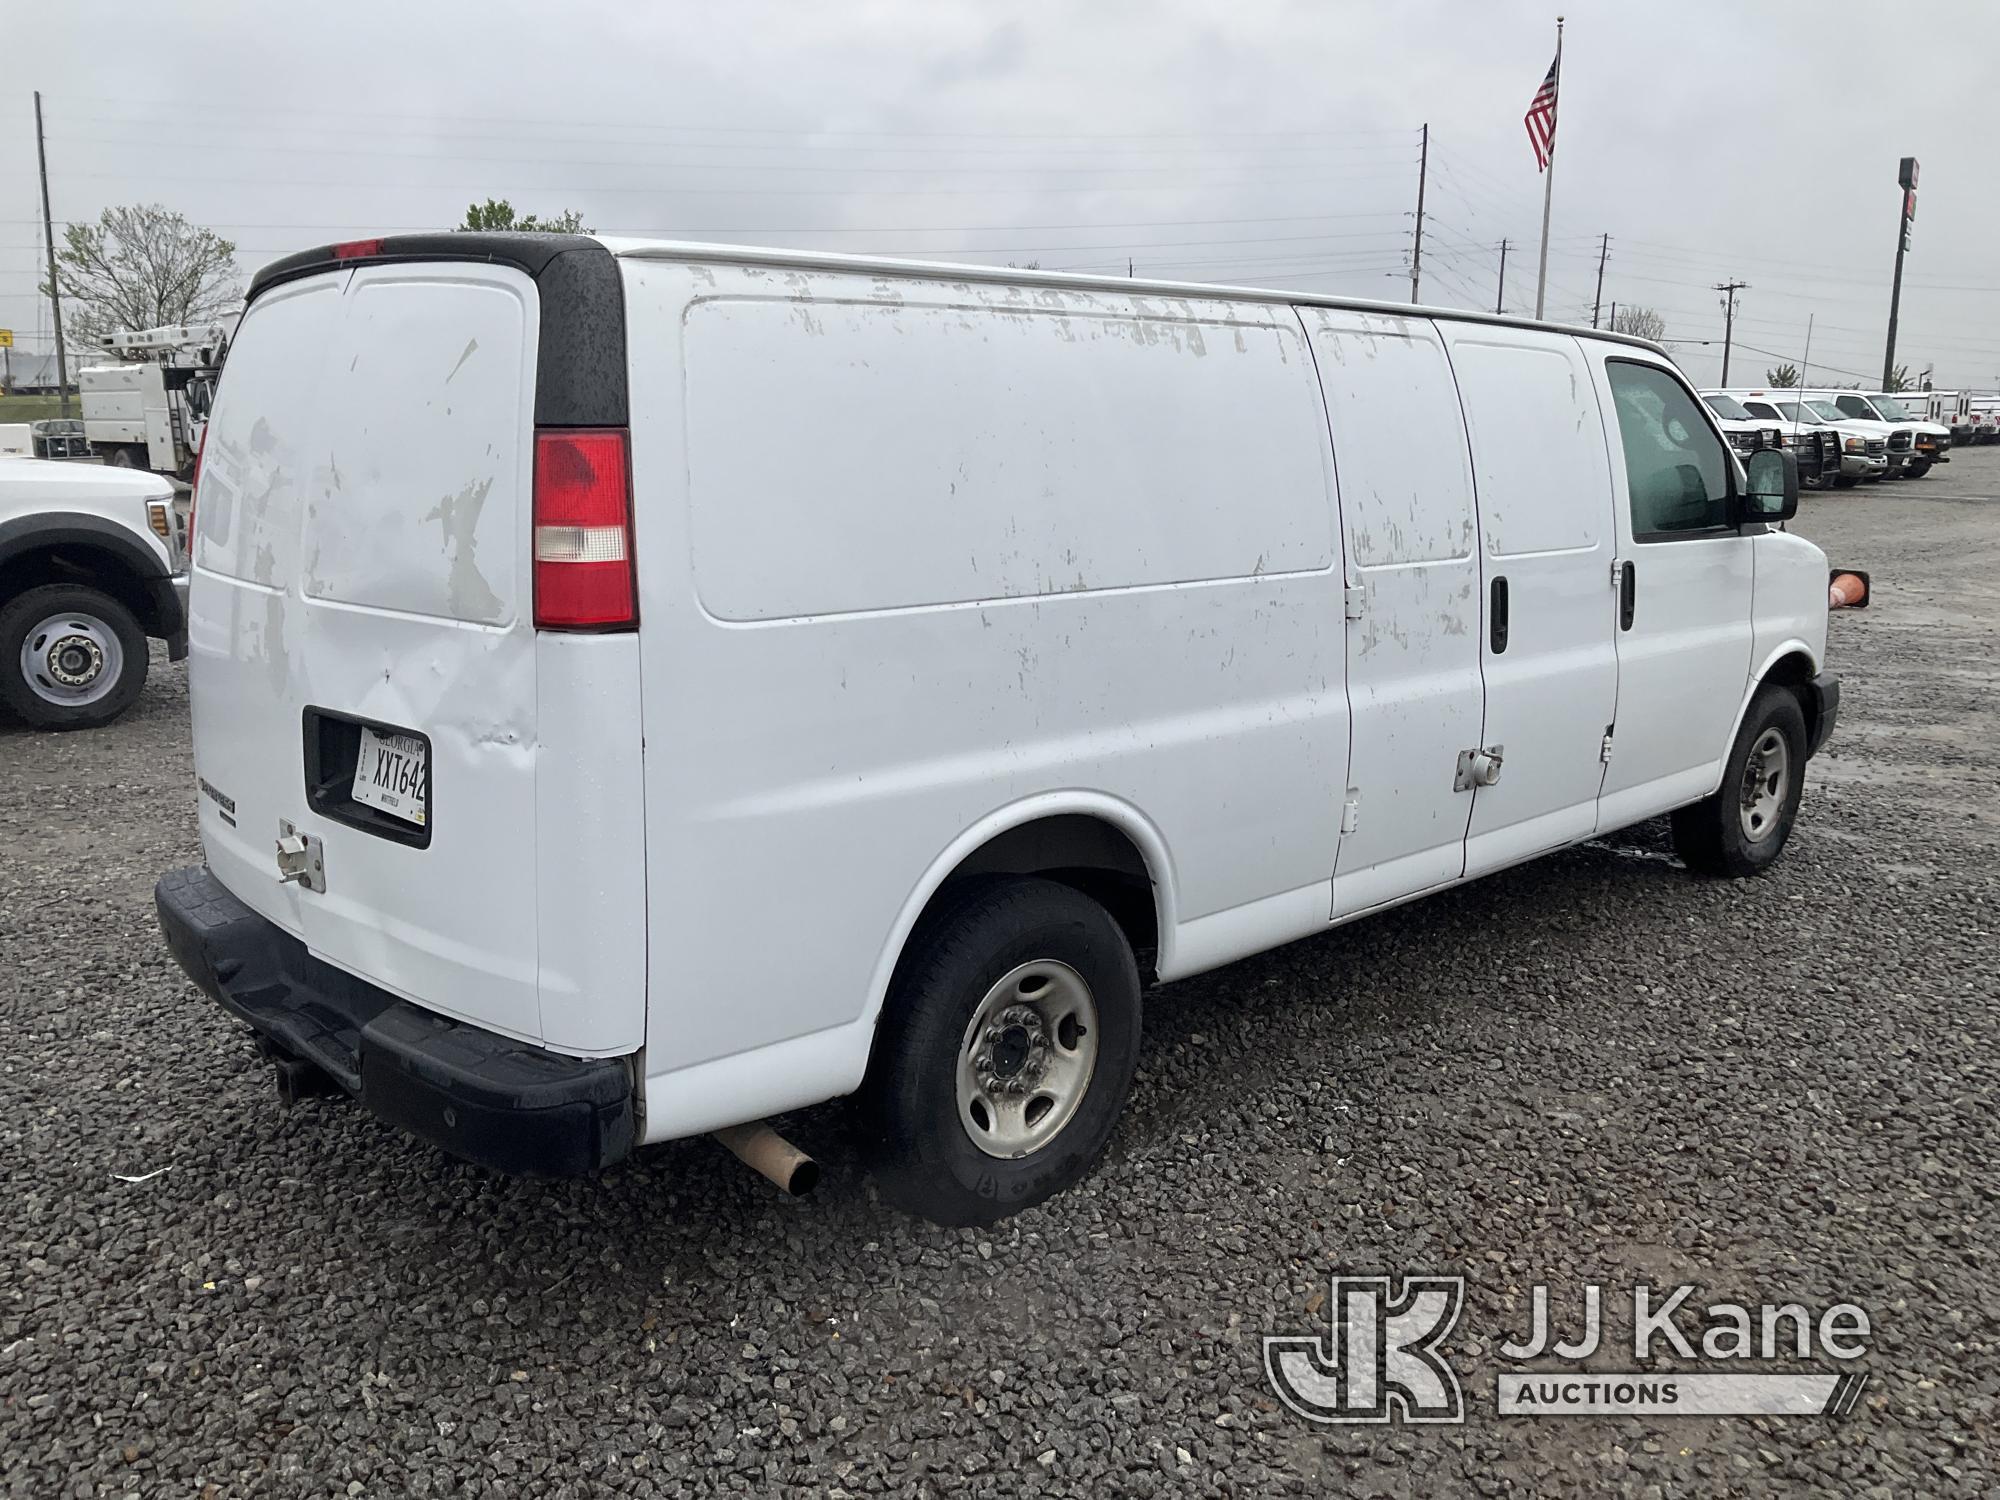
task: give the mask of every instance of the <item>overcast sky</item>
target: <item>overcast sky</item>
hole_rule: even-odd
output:
[[[1491,308],[1503,236],[1508,310],[1532,312],[1542,187],[1521,117],[1554,52],[1556,6],[1531,0],[1407,0],[1378,4],[1189,0],[1020,4],[941,0],[704,4],[411,0],[308,6],[221,0],[65,3],[8,9],[8,89],[0,99],[0,320],[26,349],[48,348],[48,308],[34,293],[40,241],[31,90],[43,91],[54,217],[87,220],[107,205],[156,200],[234,239],[244,273],[286,250],[374,231],[451,225],[474,197],[507,196],[524,212],[577,208],[599,231],[998,261],[1219,281],[1407,300],[1420,125],[1432,127],[1422,300]],[[1718,378],[1723,318],[1712,282],[1742,279],[1733,383],[1755,383],[1781,359],[1801,364],[1813,314],[1813,370],[1880,376],[1903,154],[1922,160],[1921,204],[1905,281],[1898,358],[1945,386],[2000,388],[2000,198],[1991,81],[2000,65],[2000,5],[1984,3],[1649,4],[1568,0],[1548,316],[1590,322],[1600,233],[1612,236],[1602,300],[1658,308],[1677,357],[1700,383]]]

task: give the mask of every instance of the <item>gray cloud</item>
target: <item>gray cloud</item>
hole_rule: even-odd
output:
[[[1419,123],[1433,126],[1424,300],[1490,307],[1500,238],[1509,239],[1508,307],[1531,308],[1541,188],[1520,118],[1553,50],[1553,6],[1527,3],[1111,3],[1059,5],[873,0],[831,6],[466,3],[292,7],[231,1],[116,7],[61,5],[11,16],[14,90],[0,107],[0,319],[33,348],[47,313],[34,294],[38,233],[29,89],[45,91],[55,214],[86,219],[107,203],[161,200],[236,238],[245,270],[290,248],[367,232],[450,224],[473,197],[508,196],[523,210],[581,209],[600,230],[994,260],[1145,274],[1404,298]],[[1812,315],[1815,366],[1879,373],[1901,154],[1923,159],[1924,183],[1898,357],[1950,384],[2000,386],[2000,276],[1988,253],[1998,218],[1982,84],[2000,47],[2000,13],[1985,4],[1650,5],[1570,0],[1549,312],[1588,321],[1600,232],[1612,235],[1603,299],[1658,307],[1691,374],[1714,378],[1722,320],[1711,282],[1740,277],[1738,380],[1800,355]]]

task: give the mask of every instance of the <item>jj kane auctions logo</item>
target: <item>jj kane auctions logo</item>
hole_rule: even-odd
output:
[[[1864,1355],[1871,1327],[1867,1313],[1852,1302],[1834,1304],[1816,1317],[1800,1303],[1694,1305],[1691,1285],[1663,1291],[1644,1285],[1631,1289],[1631,1358],[1641,1365],[1658,1357],[1751,1364],[1753,1369],[1600,1371],[1558,1366],[1496,1373],[1496,1402],[1499,1415],[1845,1415],[1856,1406],[1868,1378],[1862,1372],[1804,1373],[1753,1368],[1763,1362],[1823,1357],[1848,1363]],[[1466,1414],[1463,1389],[1443,1350],[1465,1307],[1464,1277],[1406,1275],[1398,1291],[1387,1276],[1333,1276],[1326,1334],[1273,1335],[1263,1339],[1265,1372],[1277,1394],[1297,1415],[1323,1423],[1460,1423]],[[1586,1360],[1604,1348],[1603,1293],[1594,1283],[1583,1290],[1581,1327],[1575,1337],[1560,1337],[1552,1325],[1548,1287],[1533,1286],[1529,1335],[1498,1346],[1507,1361]]]

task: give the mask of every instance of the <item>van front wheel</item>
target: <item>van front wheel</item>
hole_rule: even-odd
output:
[[[876,1174],[886,1198],[908,1211],[947,1226],[987,1224],[1046,1199],[1083,1177],[1109,1140],[1136,1066],[1140,1027],[1140,984],[1130,944],[1104,907],[1068,886],[1039,878],[970,881],[920,922],[892,981],[863,1099],[877,1139]]]
[[[1802,793],[1807,747],[1806,723],[1797,696],[1783,687],[1767,686],[1753,699],[1725,765],[1721,786],[1712,797],[1674,812],[1671,821],[1675,850],[1691,869],[1710,875],[1748,876],[1761,873],[1779,857],[1794,825]]]
[[[0,609],[0,702],[32,727],[61,730],[96,727],[117,718],[136,701],[148,677],[147,641],[135,617],[123,604],[94,588],[59,583],[28,589]]]

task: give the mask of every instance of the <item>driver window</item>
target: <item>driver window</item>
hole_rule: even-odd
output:
[[[1706,532],[1729,525],[1729,463],[1723,447],[1700,414],[1694,397],[1671,375],[1655,367],[1615,359],[1606,363],[1624,449],[1633,535],[1640,540],[1665,540],[1684,533]]]

